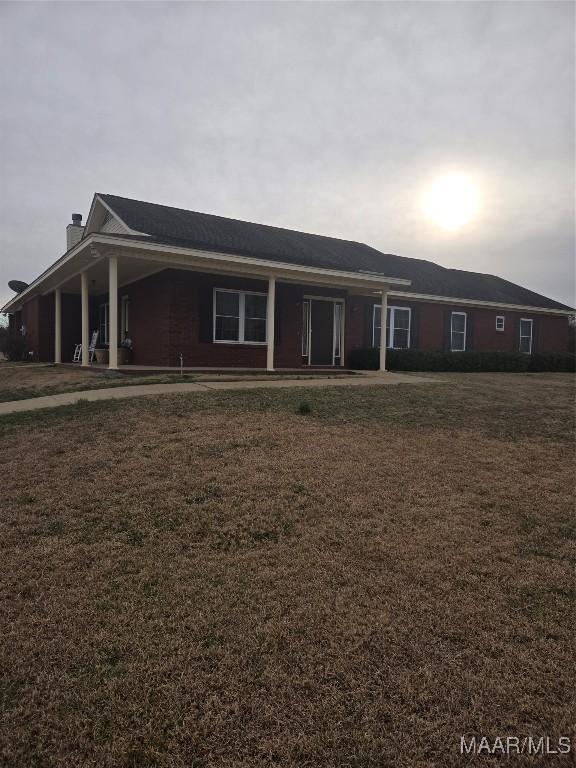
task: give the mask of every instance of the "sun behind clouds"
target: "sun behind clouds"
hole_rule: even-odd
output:
[[[456,231],[468,224],[477,216],[479,205],[479,195],[477,187],[470,177],[462,173],[450,173],[438,177],[431,185],[425,193],[423,199],[423,206],[424,212],[429,219],[439,226],[450,231]]]

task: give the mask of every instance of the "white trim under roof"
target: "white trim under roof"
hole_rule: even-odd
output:
[[[514,310],[519,311],[550,314],[565,316],[572,316],[576,314],[576,310],[540,307],[525,305],[519,305],[473,299],[469,299],[454,297],[436,296],[434,295],[391,290],[388,293],[389,298],[394,298],[423,300],[433,302],[447,303],[490,308]]]
[[[11,305],[16,304],[25,296],[32,292],[34,288],[38,287],[42,281],[48,278],[56,272],[58,268],[62,267],[70,261],[76,255],[82,251],[85,247],[93,242],[93,236],[88,236],[64,254],[45,270],[34,280],[30,283],[26,289],[9,300],[0,310],[3,314],[10,310]]]

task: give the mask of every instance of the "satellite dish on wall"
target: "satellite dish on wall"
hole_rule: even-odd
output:
[[[28,287],[28,283],[18,280],[10,280],[8,283],[9,288],[15,292],[20,293],[24,291]]]

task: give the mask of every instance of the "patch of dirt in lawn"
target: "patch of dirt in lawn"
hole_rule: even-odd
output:
[[[0,391],[17,390],[23,388],[39,388],[79,384],[87,382],[91,383],[99,378],[103,378],[102,374],[80,368],[64,368],[56,366],[42,366],[30,364],[1,363],[0,368]]]
[[[460,734],[512,735],[569,733],[574,585],[573,464],[566,443],[521,439],[506,442],[475,431],[408,427],[395,424],[334,423],[283,413],[186,411],[184,398],[169,406],[102,410],[89,423],[64,421],[35,432],[27,429],[6,433],[0,458],[3,484],[2,619],[0,761],[7,765],[212,767],[297,766],[405,768],[460,765]]]

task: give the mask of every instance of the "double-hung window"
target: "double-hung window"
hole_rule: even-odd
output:
[[[410,348],[411,309],[408,308],[389,306],[387,310],[386,327],[386,347],[396,349],[405,349]],[[372,342],[374,347],[380,347],[381,331],[381,304],[375,304],[373,310],[373,338]]]
[[[533,322],[531,319],[520,319],[519,338],[519,351],[527,354],[531,354],[532,350]]]
[[[505,329],[505,316],[496,316],[496,330],[499,331],[504,331]]]
[[[213,341],[218,342],[245,343],[255,344],[266,343],[267,337],[267,295],[253,292],[222,289],[214,289],[214,312]]]
[[[467,315],[463,312],[451,312],[451,343],[450,348],[452,352],[462,352],[466,350],[466,337]]]

